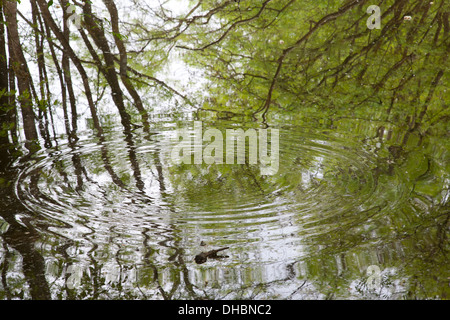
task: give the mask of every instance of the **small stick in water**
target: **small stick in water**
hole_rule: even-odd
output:
[[[219,258],[228,257],[226,256],[218,256],[217,253],[224,250],[229,249],[229,247],[225,247],[219,249],[213,250],[206,252],[201,252],[200,254],[196,255],[194,259],[197,264],[201,264],[206,262],[208,258]]]

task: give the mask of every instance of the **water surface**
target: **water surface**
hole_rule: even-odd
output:
[[[447,255],[449,223],[448,196],[449,192],[448,141],[434,137],[406,137],[401,128],[371,121],[343,119],[319,123],[312,118],[309,125],[291,116],[264,124],[240,118],[222,120],[215,117],[202,118],[204,127],[225,130],[231,128],[275,128],[280,130],[279,171],[273,175],[261,175],[259,165],[248,164],[172,164],[169,155],[176,141],[169,139],[179,128],[193,129],[193,118],[175,119],[169,115],[154,116],[150,129],[139,127],[126,135],[119,125],[112,125],[100,136],[88,130],[72,140],[60,136],[51,146],[18,158],[4,172],[11,181],[4,190],[5,207],[0,218],[2,284],[0,290],[1,298],[104,299],[349,299],[448,298],[449,288]],[[226,257],[197,265],[192,258],[202,251],[226,246]],[[371,285],[368,267],[379,269],[377,286]]]

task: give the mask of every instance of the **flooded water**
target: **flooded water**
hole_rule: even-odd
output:
[[[259,164],[246,163],[242,164],[175,164],[169,157],[177,142],[173,137],[176,131],[185,127],[192,134],[195,119],[189,115],[178,120],[170,115],[154,115],[149,129],[139,127],[125,134],[119,125],[111,125],[101,136],[88,130],[69,140],[63,135],[46,148],[16,157],[4,170],[2,198],[5,204],[0,217],[1,298],[90,299],[350,299],[449,298],[448,240],[449,222],[449,137],[418,137],[392,125],[373,121],[342,119],[331,122],[315,119],[301,121],[293,117],[273,119],[266,124],[238,118],[223,120],[213,117],[202,118],[203,129],[213,128],[225,133],[230,128],[279,130],[279,166],[275,174],[263,175]],[[193,260],[197,253],[228,246],[220,259],[210,259],[199,265]]]

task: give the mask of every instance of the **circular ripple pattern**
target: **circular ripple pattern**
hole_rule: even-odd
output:
[[[79,241],[89,238],[99,244],[106,244],[112,233],[123,239],[131,246],[140,242],[143,236],[154,244],[181,241],[188,247],[195,247],[201,240],[219,244],[245,244],[271,248],[272,253],[261,258],[249,253],[249,259],[275,260],[290,254],[298,255],[301,243],[308,237],[321,235],[346,226],[362,225],[382,208],[395,207],[396,203],[387,200],[386,194],[397,193],[398,202],[402,197],[401,181],[394,177],[389,184],[379,181],[376,169],[380,165],[377,158],[347,140],[324,133],[310,132],[294,127],[287,126],[280,129],[279,171],[271,176],[262,176],[258,165],[173,165],[168,156],[175,143],[169,138],[175,132],[169,126],[149,134],[136,131],[131,139],[124,138],[119,131],[110,137],[102,139],[94,138],[81,139],[74,145],[67,144],[35,154],[32,165],[23,170],[16,180],[16,196],[29,210],[52,223],[52,231]],[[283,250],[290,246],[295,250]]]

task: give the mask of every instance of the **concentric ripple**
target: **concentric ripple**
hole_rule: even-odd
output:
[[[16,181],[16,196],[32,212],[52,222],[52,231],[74,240],[82,241],[87,238],[101,245],[107,243],[112,232],[132,246],[142,241],[143,234],[154,244],[180,239],[186,247],[196,247],[201,239],[213,243],[230,245],[244,243],[274,250],[263,259],[272,260],[280,259],[275,252],[286,246],[296,247],[292,254],[298,254],[299,245],[308,237],[321,235],[346,226],[362,225],[373,216],[397,205],[386,199],[401,201],[403,190],[401,182],[394,172],[389,182],[381,181],[378,175],[380,160],[374,154],[364,151],[362,146],[345,139],[322,132],[307,130],[293,126],[280,127],[280,163],[278,172],[271,176],[262,176],[258,165],[205,165],[173,165],[166,156],[175,143],[167,137],[174,133],[171,125],[152,132],[137,131],[127,138],[119,131],[107,138],[86,137],[73,144],[62,144],[35,154],[33,163],[21,172]],[[290,254],[283,251],[283,258]]]

